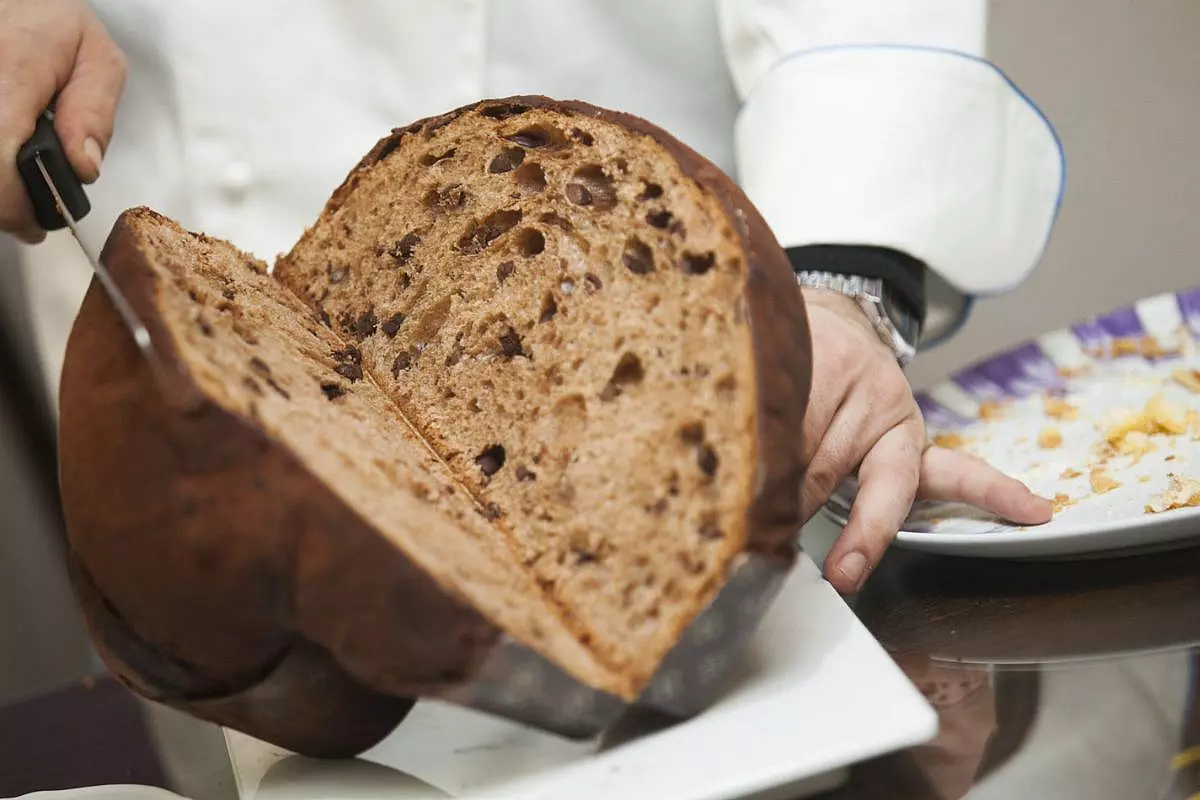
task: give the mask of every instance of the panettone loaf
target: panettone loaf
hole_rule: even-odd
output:
[[[746,551],[789,559],[798,526],[802,420],[811,366],[803,304],[784,254],[743,194],[712,165],[645,121],[578,103],[512,97],[478,104],[392,132],[355,167],[309,232],[273,269],[227,243],[189,232],[146,208],[125,212],[110,236],[103,257],[151,332],[165,370],[142,359],[97,285],[90,290],[69,342],[61,396],[62,478],[75,578],[92,634],[111,669],[138,692],[301,752],[333,756],[357,752],[381,737],[408,709],[406,697],[429,696],[468,682],[503,636],[516,640],[590,687],[633,701],[686,627],[720,588],[731,560]]]

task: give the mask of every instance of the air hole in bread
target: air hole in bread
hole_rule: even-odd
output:
[[[544,213],[539,216],[539,220],[545,224],[558,228],[568,233],[574,230],[574,227],[570,221],[554,211],[550,211]]]
[[[522,255],[529,257],[535,256],[543,252],[545,248],[545,238],[541,231],[533,228],[526,228],[517,233],[517,245]]]
[[[512,275],[515,270],[515,264],[511,261],[506,261],[498,264],[496,271],[496,278],[498,283],[502,284]]]
[[[456,148],[451,148],[441,153],[430,152],[421,157],[420,161],[422,165],[428,167],[451,158],[456,154]]]
[[[480,110],[480,115],[493,119],[500,120],[504,120],[527,113],[530,110],[528,106],[514,103],[504,103],[486,106]]]
[[[534,161],[521,165],[513,174],[513,179],[519,188],[523,191],[533,194],[539,193],[545,190],[547,186],[547,181],[543,167]]]
[[[713,540],[724,538],[724,533],[720,527],[718,520],[715,514],[710,513],[703,518],[697,530],[700,539]]]
[[[599,165],[587,165],[577,169],[572,176],[572,181],[567,184],[565,191],[568,200],[575,205],[592,208],[598,211],[608,211],[615,207],[617,200],[615,188],[611,179]]]
[[[690,275],[702,275],[707,273],[714,266],[715,260],[715,254],[711,252],[701,253],[685,252],[682,257],[683,273]]]
[[[652,250],[647,244],[636,237],[630,237],[626,241],[622,255],[622,264],[632,273],[638,275],[646,275],[654,271],[654,259]]]
[[[661,198],[664,194],[664,190],[662,186],[656,183],[650,182],[645,183],[642,191],[638,196],[638,200],[648,200]]]
[[[646,216],[646,222],[653,227],[660,229],[666,229],[672,224],[673,216],[669,210],[662,209],[648,212]]]
[[[527,149],[546,149],[551,150],[563,148],[568,144],[566,136],[558,128],[542,123],[525,127],[513,133],[504,136],[505,139]]]
[[[490,244],[517,225],[522,220],[522,212],[518,209],[504,209],[493,212],[481,220],[471,222],[458,240],[457,247],[459,251],[465,254],[477,254],[486,249]]]
[[[553,294],[549,292],[546,292],[543,299],[538,320],[539,323],[546,323],[552,320],[558,312],[558,305]]]
[[[511,147],[502,151],[493,158],[489,164],[488,168],[488,172],[492,174],[500,174],[507,173],[512,171],[522,164],[525,158],[525,150],[518,147]]]
[[[484,476],[489,478],[501,470],[504,466],[506,462],[506,451],[503,445],[495,444],[486,448],[476,456],[475,462]]]
[[[570,134],[570,138],[586,146],[592,146],[594,143],[594,137],[589,133],[577,127],[571,129]]]
[[[694,445],[702,443],[705,437],[705,431],[703,422],[693,421],[682,426],[679,430],[679,437],[685,444]]]
[[[626,351],[621,356],[609,380],[601,392],[599,397],[606,402],[611,401],[626,391],[627,387],[639,385],[645,378],[645,371],[641,359],[634,353]]]
[[[603,287],[603,282],[598,276],[593,273],[586,273],[584,277],[585,285],[590,292],[595,292],[600,291]]]
[[[696,459],[697,465],[703,474],[709,478],[713,478],[717,472],[719,461],[716,451],[709,444],[705,443],[696,448]]]

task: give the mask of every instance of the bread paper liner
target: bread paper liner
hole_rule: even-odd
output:
[[[587,686],[541,656],[509,637],[503,638],[472,681],[440,695],[440,699],[563,736],[576,739],[597,736],[632,707],[649,708],[679,718],[691,717],[709,707],[725,688],[728,677],[783,584],[793,564],[791,560],[771,559],[755,554],[742,554],[732,562],[724,587],[684,631],[636,702],[630,704],[615,696]]]

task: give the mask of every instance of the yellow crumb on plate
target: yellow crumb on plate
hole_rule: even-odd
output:
[[[1004,415],[1004,405],[996,401],[986,401],[980,404],[978,415],[980,419],[984,420],[1001,419]]]
[[[1173,370],[1171,377],[1173,381],[1193,392],[1200,393],[1200,369],[1185,369],[1181,368]]]
[[[1188,416],[1184,409],[1156,394],[1145,405],[1141,411],[1117,410],[1109,413],[1101,422],[1100,426],[1105,440],[1110,444],[1119,448],[1126,437],[1133,433],[1148,435],[1163,433],[1171,435],[1180,435],[1188,430]]]
[[[1161,358],[1165,356],[1178,354],[1180,350],[1178,346],[1172,347],[1165,347],[1154,337],[1147,334],[1139,338],[1127,337],[1120,337],[1112,340],[1108,355],[1114,359],[1132,356],[1140,356],[1146,358]],[[1096,355],[1103,357],[1105,353],[1101,352]]]
[[[1105,494],[1121,486],[1121,484],[1110,476],[1102,468],[1097,468],[1092,470],[1089,476],[1089,480],[1092,491],[1097,494]]]
[[[1086,376],[1091,373],[1092,367],[1089,363],[1077,366],[1071,367],[1062,366],[1057,369],[1058,375],[1063,378],[1068,379]]]
[[[933,441],[936,446],[946,449],[960,449],[965,445],[965,441],[961,435],[955,432],[949,433],[939,433],[933,437]]]
[[[1051,427],[1042,430],[1038,436],[1038,446],[1043,449],[1055,449],[1061,446],[1063,442],[1063,438],[1061,432],[1055,428]]]
[[[1052,500],[1053,511],[1056,514],[1073,505],[1078,501],[1063,493],[1058,493]]]
[[[1049,395],[1043,396],[1043,406],[1045,415],[1050,418],[1066,420],[1073,420],[1077,418],[1078,414],[1078,408],[1060,398]]]
[[[1168,476],[1169,483],[1167,489],[1150,503],[1145,506],[1145,513],[1149,514],[1158,513],[1190,507],[1200,507],[1200,480],[1185,477],[1171,472]]]
[[[1060,479],[1071,479],[1079,477],[1084,473],[1074,468],[1067,468],[1059,475]]]

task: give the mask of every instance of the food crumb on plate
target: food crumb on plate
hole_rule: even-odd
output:
[[[1061,446],[1063,442],[1063,437],[1061,432],[1057,428],[1049,427],[1042,430],[1038,436],[1038,446],[1043,449],[1055,449]]]
[[[1169,482],[1168,489],[1145,506],[1145,513],[1150,514],[1160,513],[1190,507],[1200,507],[1200,480],[1182,476],[1171,472],[1168,476]]]
[[[1103,468],[1094,468],[1089,475],[1089,480],[1092,491],[1097,494],[1105,494],[1120,487],[1122,485],[1110,476]]]
[[[978,414],[980,419],[986,420],[999,419],[1004,416],[1004,404],[996,401],[986,401],[980,404]]]
[[[962,436],[954,432],[948,433],[940,433],[933,437],[933,441],[936,446],[946,449],[960,449],[965,445],[965,441]]]
[[[1077,418],[1078,414],[1078,408],[1062,399],[1051,395],[1047,395],[1043,397],[1043,406],[1046,416],[1051,418],[1065,420],[1073,420]]]
[[[1184,369],[1180,368],[1173,371],[1171,375],[1172,380],[1182,386],[1194,393],[1200,393],[1200,369]]]
[[[1054,513],[1056,514],[1073,505],[1078,501],[1063,493],[1059,493],[1051,500]]]

